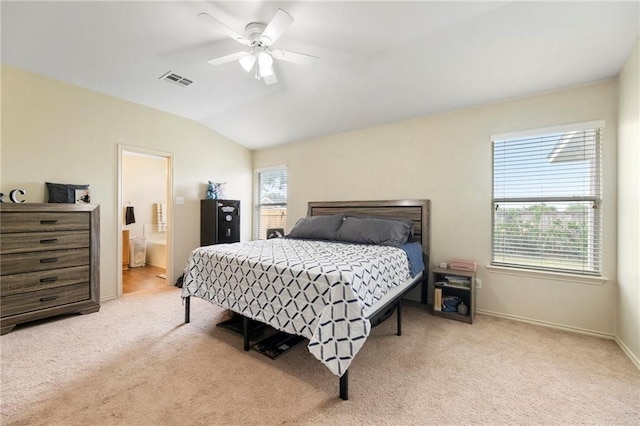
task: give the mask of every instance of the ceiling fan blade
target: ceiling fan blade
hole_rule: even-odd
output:
[[[262,79],[266,85],[269,85],[277,83],[278,80],[277,79],[275,73],[273,73],[265,77],[262,77]]]
[[[207,61],[209,64],[214,65],[219,65],[235,61],[245,56],[250,55],[250,52],[237,52],[231,54],[216,58],[211,59]]]
[[[315,56],[296,52],[286,50],[278,49],[273,49],[271,52],[273,57],[276,59],[301,65],[310,65],[315,63],[319,58]]]
[[[267,25],[260,37],[260,41],[264,44],[268,46],[272,45],[293,22],[294,18],[288,13],[282,9],[278,9],[274,16],[271,20]]]
[[[245,37],[228,26],[222,22],[208,14],[204,12],[197,14],[201,19],[209,23],[211,23],[221,28],[225,34],[242,44],[247,46],[251,44],[249,40]]]

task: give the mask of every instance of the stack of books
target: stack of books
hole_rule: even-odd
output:
[[[445,278],[448,286],[461,288],[466,289],[470,289],[471,287],[471,279],[466,277],[459,276],[455,276],[447,275]]]

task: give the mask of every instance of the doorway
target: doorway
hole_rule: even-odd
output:
[[[119,145],[118,161],[119,165],[119,188],[118,201],[119,205],[118,252],[120,271],[118,275],[118,296],[131,293],[152,292],[165,290],[171,285],[172,269],[171,230],[172,170],[172,154],[127,146]]]

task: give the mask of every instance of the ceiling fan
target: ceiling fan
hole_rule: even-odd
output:
[[[249,47],[250,51],[241,51],[206,61],[212,65],[220,65],[237,60],[246,72],[254,71],[254,77],[259,80],[263,80],[265,84],[275,84],[277,80],[273,66],[274,59],[303,65],[315,62],[319,57],[281,49],[271,48],[288,27],[293,23],[294,19],[291,15],[282,9],[278,9],[268,24],[253,21],[245,26],[245,35],[240,34],[219,20],[204,12],[198,14],[199,17],[221,28],[227,35],[243,45]]]

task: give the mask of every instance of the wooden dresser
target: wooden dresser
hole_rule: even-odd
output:
[[[82,204],[32,204],[28,203],[14,204],[2,203],[0,207],[0,310],[1,335],[10,332],[16,324],[61,314],[78,313],[84,314],[98,311],[100,307],[99,260],[99,206]]]

